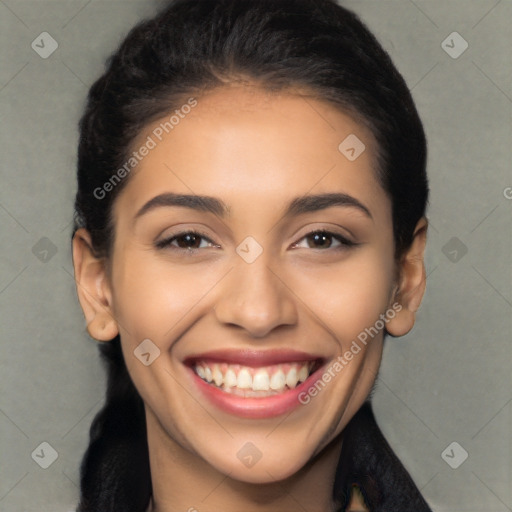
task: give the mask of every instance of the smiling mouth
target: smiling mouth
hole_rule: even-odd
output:
[[[196,361],[192,367],[196,375],[208,384],[227,393],[247,398],[265,397],[282,394],[295,388],[304,381],[322,365],[320,360],[284,363],[260,367],[254,367],[220,362]]]

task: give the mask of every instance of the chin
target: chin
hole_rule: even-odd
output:
[[[266,484],[271,484],[285,480],[295,474],[298,470],[288,467],[278,468],[273,465],[263,465],[257,469],[256,467],[245,469],[241,469],[237,468],[237,470],[230,473],[229,476],[231,479],[246,483],[265,485]]]
[[[237,460],[234,465],[232,459],[219,461],[221,464],[210,464],[222,473],[228,475],[231,479],[246,483],[259,484],[270,484],[288,479],[301,470],[311,457],[311,454],[304,454],[300,459],[290,460],[289,454],[285,453],[274,453],[272,457],[265,458],[264,453],[256,462],[248,460],[247,465]]]

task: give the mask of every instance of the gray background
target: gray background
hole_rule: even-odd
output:
[[[512,63],[510,59],[512,7],[511,1],[353,0],[344,3],[358,12],[388,50],[410,86],[426,128],[430,146],[429,169],[432,192],[430,211],[431,228],[427,254],[428,290],[414,331],[403,339],[389,339],[374,401],[377,419],[389,441],[435,511],[512,511],[511,245],[512,193],[511,157]],[[134,22],[154,12],[155,1],[71,0],[61,1],[0,0],[1,40],[0,109],[2,121],[0,211],[2,249],[0,267],[1,356],[0,438],[1,444],[0,511],[73,511],[78,497],[79,463],[87,445],[89,424],[102,404],[105,381],[95,342],[87,337],[84,320],[76,299],[70,253],[70,234],[75,185],[76,126],[88,88],[103,68],[103,62]],[[31,47],[33,41],[42,46],[40,33],[48,32],[58,44],[57,50],[45,60]],[[49,443],[59,456],[46,470],[39,466],[52,462],[52,451],[44,442]],[[463,42],[451,33],[457,31],[470,46],[459,57]],[[47,38],[41,51],[51,48]]]

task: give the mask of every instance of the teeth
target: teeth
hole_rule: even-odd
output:
[[[286,378],[284,373],[282,370],[278,370],[272,377],[270,380],[270,388],[273,390],[283,390],[286,384]]]
[[[233,387],[237,386],[237,377],[235,372],[230,368],[226,371],[224,383],[226,387]]]
[[[253,383],[252,382],[252,377],[247,369],[241,369],[238,375],[237,382],[237,387],[241,389],[248,389],[252,388]]]
[[[207,382],[227,391],[234,392],[238,390],[242,393],[250,393],[242,396],[261,396],[259,395],[250,395],[251,391],[256,392],[268,392],[272,394],[276,392],[282,392],[287,389],[293,389],[300,383],[304,382],[309,376],[314,364],[313,362],[297,363],[287,363],[258,369],[236,365],[229,365],[225,363],[217,363],[211,364],[202,362],[195,365],[195,371],[198,376]]]
[[[308,367],[304,366],[302,366],[298,374],[298,380],[299,382],[303,382],[308,378],[309,374]]]
[[[255,391],[260,390],[264,391],[268,391],[270,386],[270,381],[269,377],[268,372],[264,370],[259,370],[256,374],[253,379],[252,388]]]
[[[217,386],[220,386],[223,382],[223,376],[220,370],[219,369],[218,365],[214,365],[212,374],[213,378],[213,380]]]
[[[295,368],[291,368],[287,375],[286,376],[286,383],[289,388],[292,389],[296,387],[298,380],[297,372]]]

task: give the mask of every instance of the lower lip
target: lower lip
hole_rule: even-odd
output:
[[[267,397],[249,398],[245,398],[225,392],[218,388],[207,383],[196,374],[192,368],[187,367],[188,371],[192,374],[193,381],[198,388],[209,401],[224,411],[240,417],[253,419],[270,418],[279,416],[286,413],[290,412],[302,404],[299,400],[299,395],[306,390],[319,378],[323,371],[325,365],[323,365],[298,386],[285,392]]]

